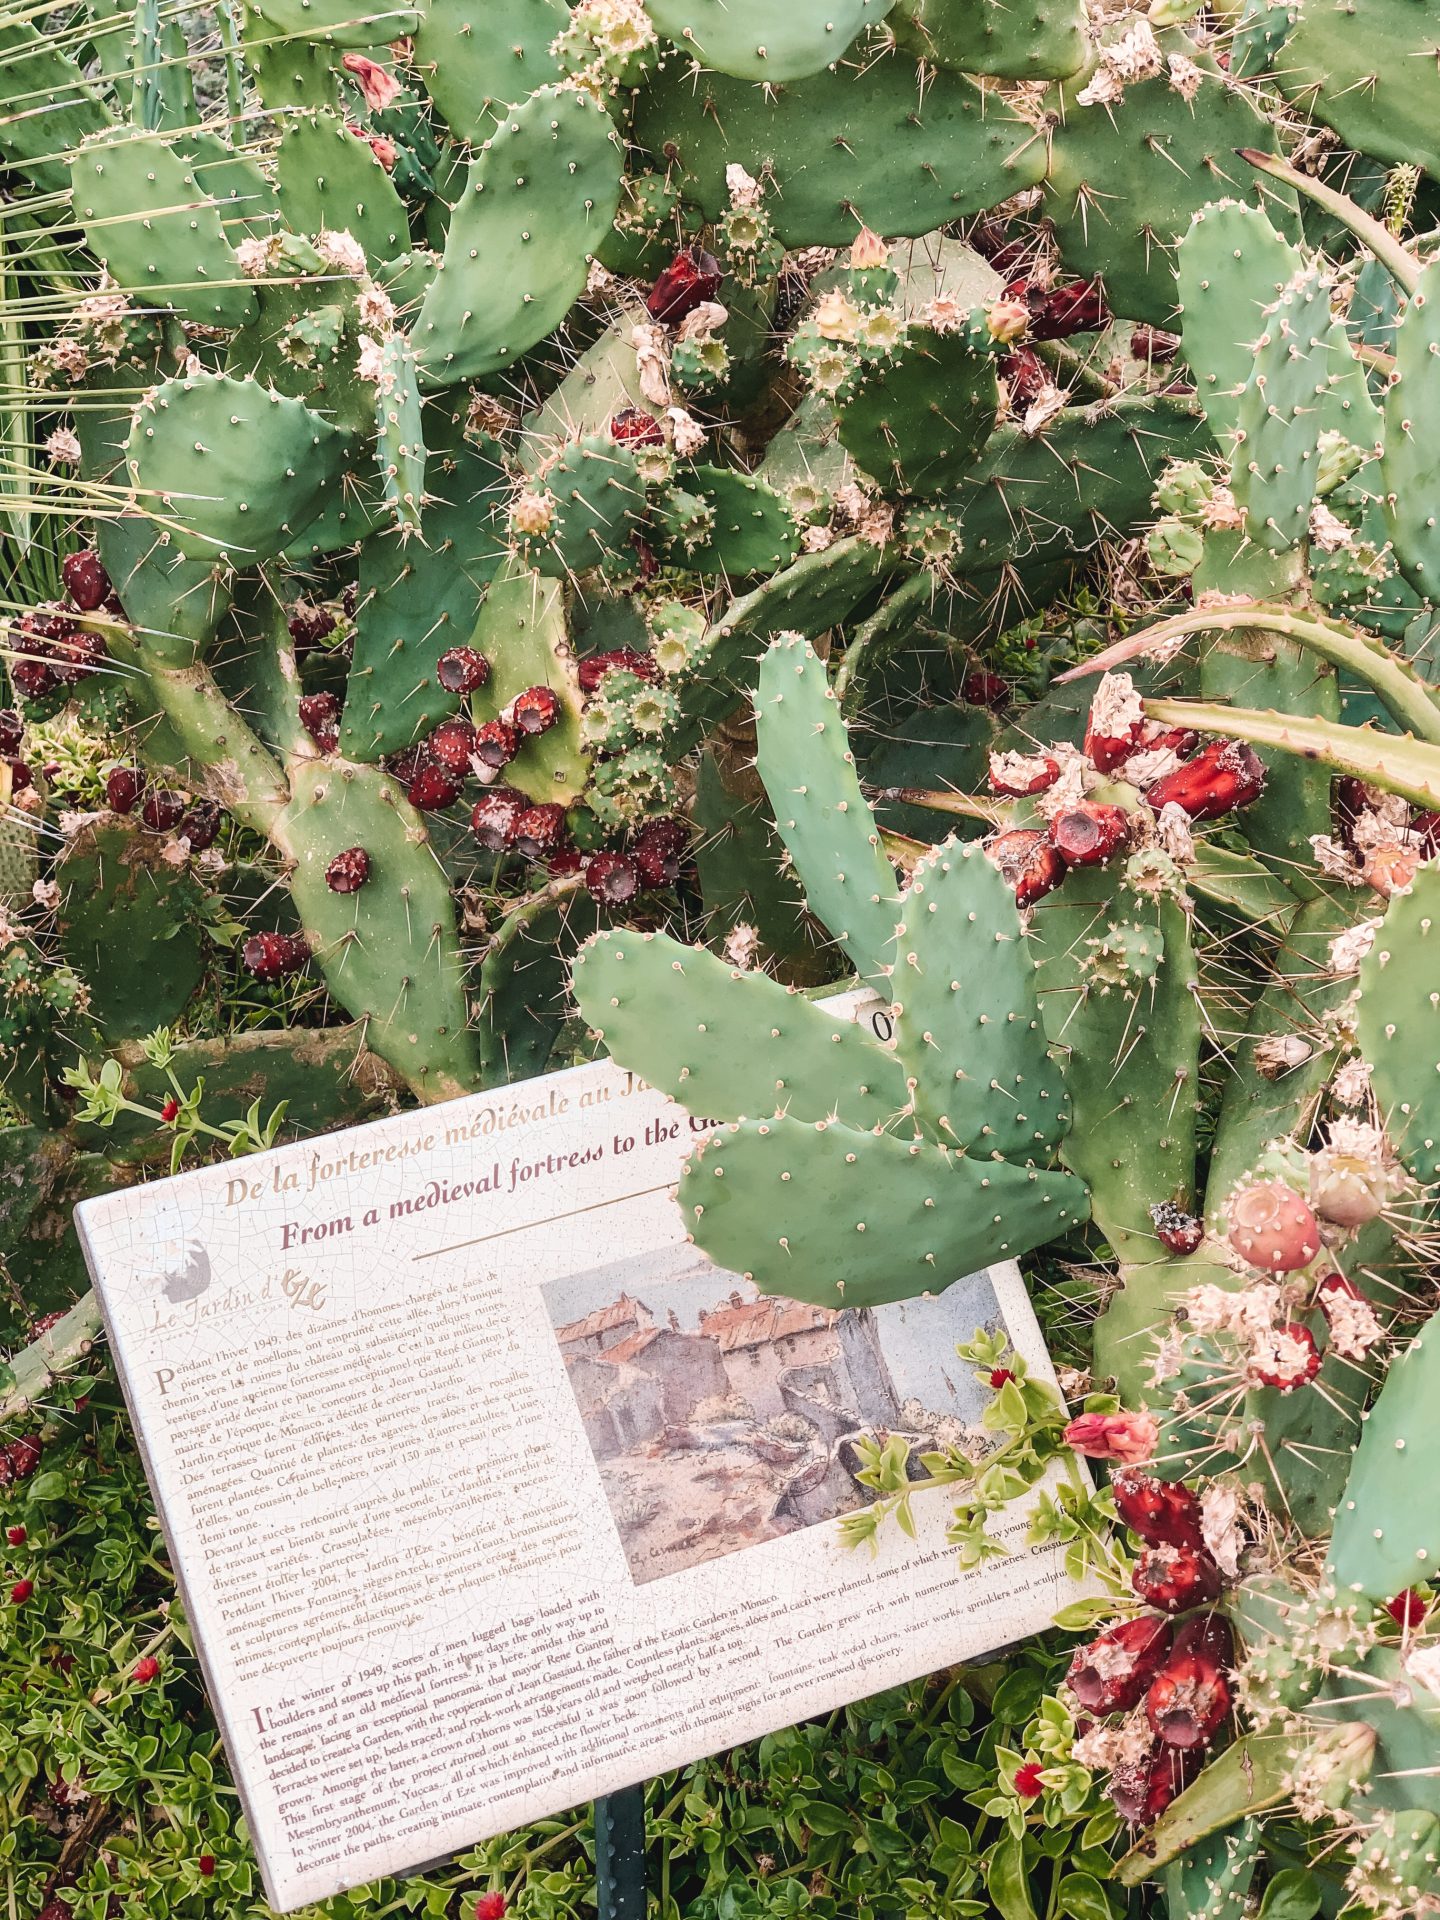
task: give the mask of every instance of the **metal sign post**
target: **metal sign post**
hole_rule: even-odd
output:
[[[644,1788],[642,1784],[599,1798],[594,1803],[598,1920],[645,1920],[646,1906],[645,1867],[645,1819]]]

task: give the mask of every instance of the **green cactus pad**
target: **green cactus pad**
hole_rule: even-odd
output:
[[[430,0],[413,40],[414,60],[434,103],[457,139],[479,145],[494,130],[495,110],[524,101],[538,89],[556,81],[560,72],[549,48],[570,22],[565,0],[505,0],[502,6],[490,0]]]
[[[1264,312],[1305,267],[1302,255],[1271,223],[1264,210],[1224,198],[1197,211],[1179,247],[1177,270],[1185,354],[1194,375],[1200,402],[1217,437],[1233,431],[1238,424],[1239,398],[1251,373],[1253,345],[1264,329]]]
[[[463,412],[437,406],[425,414],[425,432],[432,438],[426,476],[427,493],[417,538],[404,540],[389,532],[371,535],[360,549],[354,649],[341,723],[340,748],[348,757],[369,762],[421,739],[460,703],[435,680],[436,661],[446,649],[469,643],[486,587],[509,556],[503,521],[504,469],[496,442],[466,438]]]
[[[824,667],[802,634],[790,633],[777,638],[762,661],[755,704],[758,769],[775,813],[777,828],[798,873],[811,910],[850,957],[860,977],[889,995],[896,927],[900,917],[898,881],[883,851],[873,814],[862,793],[842,716]]]
[[[208,562],[191,560],[176,552],[147,517],[129,516],[97,524],[97,544],[104,564],[131,624],[134,644],[145,662],[167,667],[187,667],[211,643],[230,604],[229,590],[222,577],[223,570]]]
[[[861,67],[847,63],[771,91],[742,80],[705,73],[696,80],[675,60],[640,96],[634,137],[655,156],[675,150],[682,173],[682,194],[714,219],[729,206],[724,170],[735,161],[774,182],[766,205],[778,238],[789,247],[849,244],[860,221],[889,236],[916,235],[992,206],[1041,180],[1045,147],[1033,128],[966,77],[942,71],[927,76],[922,93],[913,60],[895,55],[867,58]]]
[[[831,1013],[757,971],[739,971],[709,952],[656,933],[605,932],[586,944],[572,964],[572,987],[582,1015],[618,1063],[707,1120],[734,1121],[783,1113],[802,1122],[834,1118],[863,1131],[895,1121],[910,1101],[897,1058],[869,1037],[863,1025]]]
[[[1201,207],[1226,195],[1255,198],[1254,174],[1236,155],[1240,147],[1275,152],[1274,128],[1241,92],[1228,86],[1210,56],[1179,32],[1157,35],[1162,51],[1189,59],[1202,74],[1197,94],[1188,102],[1164,75],[1130,85],[1116,105],[1078,105],[1079,82],[1065,86],[1061,123],[1053,130],[1045,199],[1066,268],[1078,274],[1102,278],[1112,309],[1129,317],[1165,326],[1177,304],[1173,249]]]
[[[463,193],[452,214],[442,262],[415,324],[414,335],[421,370],[432,385],[447,385],[506,367],[560,324],[585,284],[589,259],[613,221],[620,194],[621,152],[611,118],[588,94],[545,86],[507,116],[471,164]]]
[[[196,912],[202,897],[198,884],[163,861],[164,841],[129,825],[101,823],[83,830],[70,845],[57,874],[61,895],[58,921],[62,951],[90,988],[90,1013],[108,1043],[138,1037],[177,1020],[199,985],[204,969],[204,943]]]
[[[1327,1568],[1339,1591],[1385,1602],[1413,1585],[1434,1580],[1440,1567],[1440,1509],[1433,1495],[1440,1464],[1440,1434],[1433,1414],[1440,1396],[1440,1315],[1433,1315],[1391,1363],[1380,1396],[1367,1415],[1343,1499],[1336,1515]]]
[[[350,233],[373,263],[390,260],[406,249],[410,237],[405,208],[389,175],[363,137],[351,132],[338,114],[323,110],[291,120],[281,135],[276,160],[276,199],[283,220],[292,232],[312,237],[325,230]]]
[[[1079,0],[933,0],[899,0],[890,24],[898,40],[936,65],[958,71],[1017,80],[1064,79],[1076,73],[1087,59],[1086,6]]]
[[[1372,1082],[1392,1141],[1417,1179],[1427,1186],[1440,1178],[1440,1005],[1434,996],[1440,969],[1440,869],[1428,864],[1417,873],[1410,889],[1393,897],[1371,950],[1361,965],[1356,1031],[1361,1052],[1372,1068]]]
[[[1321,435],[1335,431],[1357,446],[1379,450],[1381,421],[1343,326],[1331,316],[1331,287],[1317,268],[1299,273],[1266,314],[1264,329],[1253,346],[1248,377],[1239,398],[1236,415],[1237,438],[1231,461],[1231,486],[1237,503],[1245,509],[1250,536],[1274,552],[1293,548],[1306,538],[1311,509],[1318,492]]]
[[[589,775],[589,762],[580,740],[582,700],[567,624],[562,584],[514,566],[495,580],[486,597],[470,643],[491,663],[492,673],[485,687],[472,696],[472,715],[477,724],[498,716],[519,693],[532,686],[549,685],[560,701],[559,719],[547,732],[526,741],[517,757],[504,769],[504,782],[529,795],[532,800],[570,805],[579,800]]]
[[[291,759],[291,803],[278,822],[275,838],[295,862],[290,879],[292,899],[314,955],[313,964],[351,1016],[365,1023],[366,1042],[421,1096],[432,1101],[470,1091],[478,1079],[478,1059],[464,991],[464,967],[448,880],[429,850],[425,821],[405,800],[395,782],[378,769],[340,765],[315,757]],[[338,895],[325,883],[326,868],[338,853],[358,844],[370,855],[370,877],[357,893]]]
[[[1434,15],[1426,0],[1367,0],[1359,17],[1323,0],[1307,0],[1289,10],[1294,23],[1274,64],[1276,84],[1303,110],[1339,133],[1346,145],[1382,160],[1414,164],[1440,179],[1440,71],[1435,58],[1436,39]]]
[[[182,555],[212,562],[226,555],[241,563],[273,554],[310,526],[349,463],[354,448],[350,437],[296,400],[226,376],[203,373],[156,388],[136,409],[127,446],[127,469],[139,509],[162,518]]]
[[[693,538],[685,538],[682,519],[671,543],[671,559],[698,574],[723,573],[739,580],[758,573],[774,573],[794,562],[800,550],[799,532],[783,498],[762,479],[734,470],[704,464],[684,469],[677,478],[676,495],[688,493],[699,507]]]
[[[174,150],[185,162],[199,187],[218,208],[227,239],[233,244],[238,238],[269,235],[275,227],[276,205],[274,188],[252,156],[228,146],[222,139],[209,131],[188,129],[173,141]]]
[[[87,240],[119,285],[146,305],[169,306],[187,320],[226,327],[244,324],[256,312],[255,290],[241,275],[218,210],[188,164],[156,137],[119,129],[88,140],[70,161],[75,214],[85,227]]]
[[[647,0],[647,11],[659,32],[705,67],[739,78],[770,83],[799,79],[817,73],[839,58],[862,30],[886,16],[894,0],[792,0],[792,4],[778,9],[768,0]]]
[[[978,846],[948,842],[912,871],[893,948],[897,1049],[921,1122],[944,1144],[966,1148],[975,1159],[998,1156],[1018,1161],[1047,1158],[1069,1124],[1069,1103],[1062,1074],[1048,1053],[1036,996],[1036,967],[1010,886]]]
[[[486,1088],[544,1073],[569,1018],[567,956],[595,929],[601,909],[585,892],[537,906],[534,898],[522,901],[504,920],[487,949],[480,971],[476,1011],[477,1034]],[[574,1064],[574,1055],[568,1052],[562,1064]]]
[[[71,183],[66,154],[111,124],[111,112],[68,54],[28,18],[16,15],[0,23],[0,61],[3,65],[3,109],[0,113],[0,153],[33,181],[43,193],[63,193]]]
[[[976,350],[961,331],[943,335],[918,325],[909,330],[902,348],[891,361],[871,368],[839,410],[839,439],[858,465],[884,488],[902,493],[937,493],[957,486],[972,466],[995,426],[1000,400],[994,356]]]
[[[1384,399],[1384,450],[1380,465],[1388,531],[1402,572],[1422,596],[1440,592],[1440,522],[1433,511],[1436,490],[1440,485],[1440,439],[1429,423],[1427,394],[1433,395],[1436,357],[1440,352],[1440,263],[1425,268],[1393,336],[1394,371]]]
[[[299,43],[316,42],[322,54],[325,48],[362,49],[383,46],[415,31],[421,19],[420,9],[376,0],[374,5],[357,7],[352,0],[245,0],[246,37]]]
[[[553,502],[553,520],[547,534],[525,544],[526,557],[547,577],[569,578],[614,561],[633,562],[632,536],[638,529],[646,500],[633,451],[614,442],[607,433],[596,433],[569,444],[536,480]]]
[[[1165,1868],[1163,1881],[1168,1920],[1239,1920],[1246,1908],[1246,1898],[1261,1856],[1259,1825],[1248,1818],[1224,1832],[1208,1836]]]
[[[414,533],[420,528],[426,477],[426,460],[417,372],[406,335],[395,333],[386,339],[381,350],[381,373],[375,388],[376,455],[383,495],[397,528]]]
[[[693,1237],[720,1266],[748,1275],[762,1290],[835,1308],[860,1308],[935,1293],[998,1260],[1018,1256],[1085,1220],[1085,1188],[1071,1176],[969,1158],[926,1143],[829,1124],[779,1117],[746,1121],[712,1137],[686,1165],[678,1197]]]

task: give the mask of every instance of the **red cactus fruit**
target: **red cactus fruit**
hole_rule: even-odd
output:
[[[1172,1642],[1171,1623],[1155,1616],[1143,1616],[1125,1621],[1103,1633],[1093,1643],[1075,1650],[1066,1680],[1082,1707],[1098,1715],[1129,1711],[1139,1704],[1151,1681],[1170,1655]]]
[[[370,856],[364,848],[357,845],[343,850],[335,855],[327,866],[325,876],[327,887],[336,894],[347,895],[357,892],[370,879],[371,865]]]
[[[683,860],[689,846],[689,834],[684,822],[671,816],[663,816],[645,823],[634,837],[631,850],[642,883],[646,888],[655,889],[673,885],[679,877]]]
[[[460,794],[462,777],[433,761],[418,768],[407,790],[407,800],[420,812],[439,811],[453,804]]]
[[[1242,742],[1212,741],[1191,759],[1151,785],[1146,791],[1146,800],[1157,812],[1166,804],[1176,804],[1192,819],[1213,819],[1258,799],[1265,785],[1265,769],[1252,748]]]
[[[1120,806],[1085,801],[1061,811],[1052,818],[1049,830],[1051,843],[1067,865],[1085,866],[1103,864],[1126,845],[1131,825],[1130,815]]]
[[[9,758],[19,753],[23,741],[24,725],[21,715],[15,708],[0,709],[0,758]]]
[[[998,371],[1015,402],[1028,407],[1051,381],[1050,369],[1029,346],[1019,345],[999,357]]]
[[[1058,885],[1066,870],[1064,857],[1050,844],[1043,833],[1030,829],[1013,829],[1000,834],[987,844],[986,853],[1014,890],[1018,905],[1026,907],[1041,899]]]
[[[1319,1223],[1309,1203],[1280,1178],[1254,1183],[1234,1194],[1228,1203],[1229,1245],[1250,1265],[1271,1274],[1295,1271],[1311,1263],[1322,1246]]]
[[[1185,1483],[1164,1481],[1136,1469],[1118,1469],[1110,1482],[1117,1513],[1122,1521],[1152,1548],[1164,1545],[1203,1552],[1205,1548],[1199,1498]]]
[[[54,690],[58,681],[47,659],[35,657],[35,640],[21,637],[18,644],[27,648],[26,654],[10,660],[10,675],[17,691],[27,700],[38,701]]]
[[[609,429],[611,439],[617,443],[635,446],[664,446],[664,434],[658,420],[642,409],[629,405],[619,410],[610,418]]]
[[[639,889],[640,877],[638,866],[633,857],[627,854],[606,851],[593,854],[584,866],[584,880],[586,888],[595,899],[606,904],[620,904],[632,899]]]
[[[595,693],[608,673],[615,671],[627,671],[646,681],[658,684],[663,677],[653,658],[647,653],[624,647],[598,652],[579,662],[577,671],[580,690],[587,695]]]
[[[547,860],[560,849],[566,836],[566,817],[564,807],[555,802],[528,806],[516,821],[511,844],[523,857],[538,861]]]
[[[1225,1670],[1234,1665],[1235,1647],[1233,1629],[1224,1614],[1213,1610],[1194,1613],[1179,1624],[1176,1631],[1174,1649],[1175,1654],[1202,1654]]]
[[[20,793],[33,784],[33,776],[27,764],[20,760],[13,760],[8,763],[10,767],[12,795]]]
[[[1310,1329],[1298,1322],[1291,1322],[1257,1336],[1254,1349],[1247,1365],[1247,1377],[1259,1384],[1288,1394],[1309,1383],[1320,1370],[1321,1357]]]
[[[77,610],[88,613],[98,611],[112,592],[111,581],[97,551],[86,549],[66,556],[62,563],[61,576],[66,592]]]
[[[1145,1551],[1138,1559],[1132,1571],[1132,1586],[1141,1599],[1158,1610],[1170,1614],[1187,1612],[1194,1607],[1211,1603],[1218,1598],[1222,1585],[1219,1569],[1205,1550],[1161,1544]]]
[[[965,701],[972,705],[997,711],[1008,705],[1011,698],[1011,687],[1003,677],[984,669],[976,669],[967,674],[962,683],[962,694]]]
[[[301,696],[298,705],[299,721],[323,754],[333,752],[338,744],[339,722],[342,705],[334,692],[325,691]]]
[[[1077,333],[1099,331],[1110,324],[1111,317],[1099,281],[1076,281],[1054,287],[1037,298],[1031,296],[1031,338],[1040,341],[1064,339]]]
[[[988,784],[991,792],[1004,797],[1029,797],[1044,791],[1053,785],[1060,775],[1060,764],[1048,755],[993,754],[990,760],[988,772]]]
[[[556,724],[560,716],[560,705],[557,695],[549,686],[535,685],[516,696],[511,708],[513,723],[521,733],[530,736],[542,735]]]
[[[527,797],[511,787],[497,784],[487,789],[473,808],[471,819],[471,831],[482,848],[496,853],[511,845],[517,822],[532,804]]]
[[[507,722],[497,718],[482,723],[475,731],[473,750],[474,757],[486,768],[498,770],[509,764],[515,757],[521,743],[517,730]]]
[[[218,803],[201,797],[192,801],[183,814],[178,824],[178,832],[188,843],[192,853],[203,852],[213,845],[218,835],[223,815]]]
[[[263,932],[247,938],[242,949],[242,961],[249,972],[258,980],[269,982],[303,970],[309,964],[310,950],[304,938],[276,932]]]
[[[587,857],[575,845],[567,843],[562,845],[546,862],[546,871],[549,876],[556,878],[582,874],[588,862]]]
[[[126,815],[132,812],[144,791],[145,783],[142,773],[133,766],[122,765],[112,768],[107,775],[105,788],[107,805],[115,814]]]
[[[1199,1248],[1204,1236],[1203,1221],[1171,1201],[1154,1203],[1149,1209],[1158,1240],[1171,1253],[1182,1256],[1192,1254]]]
[[[388,772],[403,786],[408,787],[422,765],[426,764],[428,757],[423,745],[415,744],[384,757],[383,764]]]
[[[1424,1620],[1429,1609],[1429,1604],[1419,1589],[1411,1588],[1403,1591],[1385,1604],[1385,1610],[1398,1625],[1405,1629],[1417,1628]]]
[[[1129,350],[1134,358],[1151,363],[1166,363],[1173,359],[1179,348],[1180,342],[1179,336],[1154,327],[1137,325],[1132,331]]]
[[[1118,725],[1098,716],[1093,706],[1084,741],[1084,752],[1099,772],[1108,773],[1118,768],[1141,743],[1144,727],[1143,713]]]
[[[38,1435],[33,1433],[22,1436],[9,1444],[6,1453],[11,1475],[15,1480],[27,1479],[37,1471],[42,1459],[42,1443]]]
[[[287,620],[287,630],[296,647],[301,650],[319,644],[333,632],[337,624],[334,614],[326,607],[301,598],[295,603]]]
[[[1169,749],[1181,760],[1188,759],[1197,747],[1199,737],[1195,730],[1187,727],[1164,728],[1147,727],[1142,737],[1141,748],[1147,752]]]
[[[1230,1708],[1230,1687],[1219,1664],[1203,1652],[1175,1652],[1153,1681],[1145,1697],[1146,1718],[1162,1744],[1181,1749],[1209,1746]]]
[[[76,629],[66,632],[52,643],[51,671],[58,684],[65,686],[76,685],[95,672],[108,657],[108,650],[103,637]]]
[[[1199,1770],[1203,1755],[1200,1748],[1180,1748],[1162,1745],[1144,1760],[1118,1767],[1112,1773],[1106,1789],[1113,1803],[1125,1819],[1135,1825],[1149,1825],[1164,1812]]]
[[[444,721],[433,730],[424,743],[424,759],[443,769],[462,783],[471,770],[471,758],[475,750],[476,731],[470,721],[462,717]]]
[[[184,795],[173,790],[163,789],[154,789],[146,795],[141,810],[141,817],[145,827],[154,832],[171,832],[178,826],[186,811],[186,800]]]
[[[490,664],[483,654],[468,645],[446,650],[439,658],[436,668],[436,677],[439,685],[446,691],[464,695],[483,688],[490,678]]]
[[[133,1681],[139,1685],[150,1684],[160,1673],[160,1662],[153,1656],[145,1655],[138,1660],[132,1672]]]
[[[720,263],[714,256],[697,248],[685,248],[676,254],[669,265],[659,274],[645,302],[652,319],[671,325],[677,325],[698,306],[713,300],[720,287],[722,275]]]

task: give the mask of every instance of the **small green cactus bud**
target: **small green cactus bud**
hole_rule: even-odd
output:
[[[1146,536],[1146,555],[1154,571],[1166,577],[1187,577],[1196,570],[1204,556],[1204,538],[1199,529],[1173,516],[1157,521]]]
[[[1195,516],[1214,495],[1214,484],[1210,476],[1197,461],[1175,462],[1167,467],[1156,489],[1156,503],[1162,513],[1175,516]]]

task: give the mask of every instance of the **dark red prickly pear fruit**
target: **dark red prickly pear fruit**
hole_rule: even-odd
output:
[[[580,689],[586,696],[595,693],[608,673],[615,671],[627,671],[646,681],[658,684],[663,676],[651,655],[630,648],[622,647],[599,652],[580,661],[577,670]]]
[[[498,784],[487,789],[476,804],[471,814],[471,830],[481,847],[498,853],[511,845],[516,824],[531,804],[527,797],[511,787]]]
[[[1246,1369],[1247,1378],[1285,1394],[1295,1391],[1313,1380],[1321,1365],[1321,1357],[1313,1335],[1302,1323],[1291,1322],[1256,1337],[1255,1346]]]
[[[1002,797],[1029,797],[1047,790],[1059,779],[1060,764],[1048,755],[1008,755],[992,756],[987,778],[990,791]]]
[[[1085,866],[1102,864],[1124,847],[1128,839],[1131,823],[1129,814],[1120,806],[1086,801],[1061,811],[1052,818],[1049,831],[1051,843],[1067,865]]]
[[[664,446],[664,434],[658,420],[642,409],[632,406],[619,409],[612,417],[609,424],[610,438],[617,443],[638,446]]]
[[[418,768],[407,790],[407,798],[412,806],[422,812],[439,811],[453,804],[460,794],[462,780],[445,767],[433,762]]]
[[[636,554],[639,583],[644,585],[654,578],[659,571],[659,562],[653,549],[637,530],[630,535],[630,543]]]
[[[336,854],[327,866],[325,876],[327,887],[336,894],[347,895],[357,892],[369,879],[371,868],[370,856],[363,847],[353,846]]]
[[[416,744],[386,756],[382,762],[386,769],[401,785],[408,787],[418,771],[427,761],[428,757],[423,746]]]
[[[490,678],[490,664],[483,654],[468,645],[446,650],[439,658],[436,669],[437,682],[445,691],[465,695],[483,688]]]
[[[1030,829],[1013,829],[1000,834],[986,846],[987,854],[1013,888],[1018,906],[1027,907],[1045,896],[1058,885],[1067,870],[1063,856],[1050,844],[1043,833]]]
[[[562,847],[546,861],[546,870],[548,875],[555,878],[564,877],[582,873],[587,863],[587,858],[573,843]]]
[[[1308,1202],[1283,1180],[1274,1179],[1251,1184],[1232,1195],[1227,1205],[1229,1243],[1245,1262],[1268,1273],[1291,1272],[1310,1264],[1322,1245],[1320,1225]]]
[[[302,725],[322,753],[331,753],[337,748],[341,703],[334,692],[325,691],[301,696],[298,705],[299,717]]]
[[[721,284],[722,273],[720,262],[712,255],[697,248],[685,248],[676,254],[669,265],[658,276],[646,300],[646,306],[653,320],[676,326],[697,307],[713,299]]]
[[[1120,1814],[1133,1825],[1149,1825],[1167,1809],[1199,1770],[1203,1755],[1201,1749],[1160,1745],[1147,1759],[1115,1768],[1105,1789]]]
[[[1112,1476],[1111,1487],[1117,1513],[1122,1521],[1152,1547],[1167,1546],[1205,1552],[1199,1498],[1183,1482],[1167,1482],[1135,1469],[1118,1469]]]
[[[1020,345],[999,357],[998,370],[1015,403],[1026,406],[1034,402],[1051,380],[1050,372],[1038,355],[1029,347]]]
[[[511,843],[516,851],[526,858],[539,861],[548,860],[564,843],[567,829],[565,809],[556,802],[528,806],[516,821]]]
[[[26,763],[17,759],[9,762],[12,795],[22,792],[33,784],[33,776],[30,769]]]
[[[23,741],[24,725],[21,715],[15,708],[0,709],[0,758],[11,758],[19,753]]]
[[[218,835],[222,817],[221,809],[215,802],[204,798],[191,801],[178,823],[178,833],[188,841],[192,853],[202,852],[211,847]]]
[[[962,684],[962,693],[965,701],[972,705],[983,707],[993,711],[1003,709],[1010,701],[1011,689],[1007,681],[1000,676],[987,670],[977,669],[967,674]]]
[[[63,634],[53,644],[51,669],[56,681],[65,686],[76,685],[96,671],[109,655],[103,637],[76,629]]]
[[[1032,339],[1040,341],[1064,339],[1080,332],[1100,331],[1110,324],[1111,316],[1098,281],[1080,281],[1057,286],[1036,298],[1030,297]]]
[[[17,692],[27,700],[38,701],[53,691],[58,682],[48,660],[34,657],[35,640],[26,636],[18,643],[30,650],[22,657],[10,659],[10,675]]]
[[[1213,1603],[1221,1593],[1222,1581],[1219,1569],[1205,1550],[1163,1544],[1149,1549],[1139,1557],[1132,1571],[1132,1587],[1142,1600],[1161,1611],[1171,1614],[1184,1613],[1197,1606]]]
[[[1095,1641],[1076,1650],[1066,1680],[1080,1704],[1090,1712],[1103,1716],[1118,1711],[1127,1712],[1140,1703],[1151,1681],[1170,1655],[1172,1640],[1170,1622],[1150,1615],[1128,1620],[1100,1635]]]
[[[1235,1646],[1233,1630],[1225,1615],[1214,1610],[1194,1614],[1178,1624],[1175,1637],[1174,1654],[1201,1654],[1225,1670],[1234,1665]]]
[[[39,1435],[32,1433],[21,1437],[10,1443],[6,1451],[12,1477],[17,1481],[32,1477],[41,1463],[43,1448]]]
[[[1118,731],[1112,731],[1103,723],[1097,724],[1093,710],[1088,724],[1084,742],[1084,752],[1099,772],[1108,773],[1118,768],[1141,743],[1144,724],[1143,715]]]
[[[1199,1248],[1204,1236],[1203,1221],[1171,1201],[1154,1203],[1149,1209],[1158,1240],[1171,1253],[1182,1256],[1192,1254]]]
[[[176,791],[161,788],[147,794],[141,809],[142,821],[147,828],[155,832],[171,832],[178,826],[186,811],[185,797]]]
[[[142,795],[145,785],[144,777],[139,770],[131,766],[122,765],[112,768],[106,778],[106,801],[110,809],[117,814],[124,815],[131,813]]]
[[[1257,755],[1247,744],[1231,741],[1212,741],[1190,760],[1146,788],[1146,802],[1158,812],[1165,804],[1176,804],[1193,819],[1212,819],[1254,801],[1264,789],[1265,771]]]
[[[484,767],[498,770],[509,764],[519,751],[521,741],[517,730],[507,722],[498,718],[484,722],[475,731],[473,755]]]
[[[1197,748],[1198,736],[1194,729],[1183,727],[1167,729],[1147,728],[1142,738],[1141,746],[1146,752],[1169,749],[1181,760],[1187,759]]]
[[[525,735],[534,736],[542,734],[555,725],[559,718],[560,708],[558,697],[549,686],[535,685],[521,692],[512,703],[511,711],[514,725]]]
[[[76,609],[87,613],[99,610],[111,593],[111,582],[97,551],[86,549],[66,556],[62,563],[61,574],[65,589]]]
[[[475,750],[476,732],[472,724],[464,718],[455,718],[441,723],[428,737],[424,744],[424,758],[442,768],[458,780],[463,781],[471,770],[471,757]]]
[[[1131,333],[1130,350],[1133,357],[1151,363],[1166,363],[1173,359],[1180,346],[1179,336],[1150,326],[1137,325]]]
[[[258,980],[271,982],[302,970],[309,964],[310,948],[303,938],[276,932],[263,932],[247,938],[242,949],[242,961],[249,972]]]
[[[675,884],[679,876],[684,857],[689,847],[689,834],[683,822],[671,816],[664,816],[645,823],[634,837],[631,849],[643,885],[652,890]]]
[[[623,853],[603,851],[590,856],[584,867],[585,887],[595,899],[606,904],[620,904],[632,899],[639,889],[640,877],[637,862],[630,856]]]
[[[1166,1746],[1183,1749],[1207,1747],[1226,1717],[1230,1706],[1230,1687],[1219,1664],[1202,1651],[1183,1652],[1176,1651],[1152,1682],[1145,1698],[1146,1717],[1159,1740]]]
[[[302,598],[295,603],[287,620],[287,630],[297,649],[302,650],[319,644],[334,631],[337,623],[334,615],[327,607]]]

